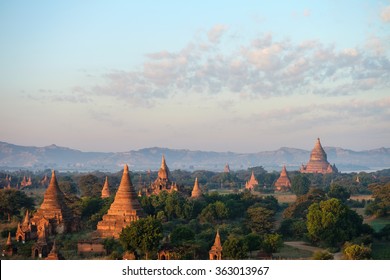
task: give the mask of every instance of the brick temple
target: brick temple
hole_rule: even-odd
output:
[[[278,191],[286,191],[290,189],[291,187],[291,182],[289,177],[285,166],[283,166],[280,176],[275,183],[275,190]]]
[[[322,174],[337,173],[338,171],[335,165],[331,165],[327,160],[327,156],[322,146],[319,138],[317,138],[317,140],[313,149],[311,153],[309,161],[306,165],[302,165],[300,169],[301,174],[302,173],[320,173]]]
[[[128,167],[127,163],[124,167],[123,173],[119,187],[117,191],[113,202],[110,207],[107,214],[103,215],[102,221],[99,221],[97,225],[97,232],[98,237],[105,238],[113,237],[118,238],[123,228],[131,224],[131,222],[138,220],[140,218],[145,216],[144,212],[137,198],[137,194],[131,181]]]

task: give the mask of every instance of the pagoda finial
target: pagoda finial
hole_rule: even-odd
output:
[[[12,245],[11,234],[10,232],[9,232],[6,244],[7,246],[11,246]]]
[[[215,239],[214,246],[219,247],[221,247],[221,242],[220,238],[219,229],[217,229],[217,231]]]
[[[27,208],[23,222],[24,225],[28,225],[30,222],[29,212]]]

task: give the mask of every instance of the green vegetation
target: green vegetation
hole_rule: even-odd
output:
[[[351,174],[301,174],[297,172],[288,172],[293,182],[293,189],[297,196],[292,193],[274,193],[271,186],[278,176],[278,172],[267,172],[259,166],[253,170],[260,187],[252,192],[242,190],[245,182],[250,177],[252,169],[238,171],[227,174],[208,171],[196,171],[192,172],[177,170],[171,172],[172,179],[179,185],[180,192],[162,192],[158,195],[144,196],[138,198],[148,217],[135,222],[131,226],[124,229],[119,240],[107,239],[103,242],[108,256],[91,256],[95,258],[120,259],[125,251],[132,251],[140,258],[156,259],[158,250],[165,249],[170,250],[178,259],[207,259],[209,250],[213,244],[217,228],[220,233],[224,259],[237,259],[258,258],[258,256],[288,259],[331,259],[332,255],[328,251],[335,252],[343,248],[344,257],[350,259],[357,258],[390,259],[389,241],[390,237],[389,202],[389,173],[384,172]],[[65,193],[68,206],[72,209],[80,223],[81,232],[55,236],[57,246],[66,259],[92,258],[77,255],[77,242],[82,239],[89,239],[97,224],[109,208],[114,198],[115,190],[119,183],[122,173],[108,174],[112,196],[103,200],[99,197],[106,174],[98,172],[88,174],[70,173],[57,174],[60,189]],[[44,174],[31,174],[33,185],[22,190],[0,190],[0,227],[3,244],[10,231],[14,237],[18,221],[22,220],[26,209],[34,211],[34,205],[40,205],[45,188],[39,183]],[[137,191],[155,179],[156,173],[137,172],[131,174],[132,181]],[[304,241],[326,249],[315,252],[283,245],[283,241]],[[17,243],[19,255],[14,258],[30,258],[33,242]],[[197,177],[204,196],[200,200],[189,199],[195,177]],[[364,208],[371,217],[364,217],[372,227],[362,223],[363,219],[356,211],[363,216]],[[11,175],[19,181],[23,174],[19,172]],[[359,198],[361,194],[365,194],[364,199]],[[358,175],[360,182],[355,181]],[[353,211],[350,207],[358,208]]]

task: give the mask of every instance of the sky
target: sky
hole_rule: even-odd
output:
[[[359,151],[390,146],[390,0],[304,1],[148,1],[0,1],[0,141],[29,146],[45,146],[53,144],[86,151],[119,152],[151,147],[245,153],[274,150],[284,146],[311,150],[318,136],[324,146],[335,146]]]

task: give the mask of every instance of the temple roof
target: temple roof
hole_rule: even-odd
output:
[[[29,212],[27,208],[23,222],[24,225],[28,225],[30,222]]]
[[[311,153],[310,160],[317,161],[326,161],[327,163],[327,156],[321,144],[320,139],[321,138],[317,138],[317,140],[313,149]]]
[[[48,187],[44,195],[44,199],[40,207],[40,209],[44,210],[51,209],[49,210],[58,209],[62,209],[64,205],[64,195],[60,189],[59,188],[54,169],[52,172],[52,176]]]
[[[158,172],[158,177],[162,179],[167,179],[168,181],[169,177],[169,169],[166,163],[164,155],[162,155],[162,160],[160,168]]]
[[[214,244],[212,247],[212,249],[215,249],[222,248],[220,237],[219,231],[217,228],[217,231]]]
[[[119,187],[116,193],[114,201],[111,206],[109,210],[129,211],[138,210],[142,209],[139,202],[137,198],[137,194],[132,184],[129,173],[128,165],[125,164],[123,173]]]

